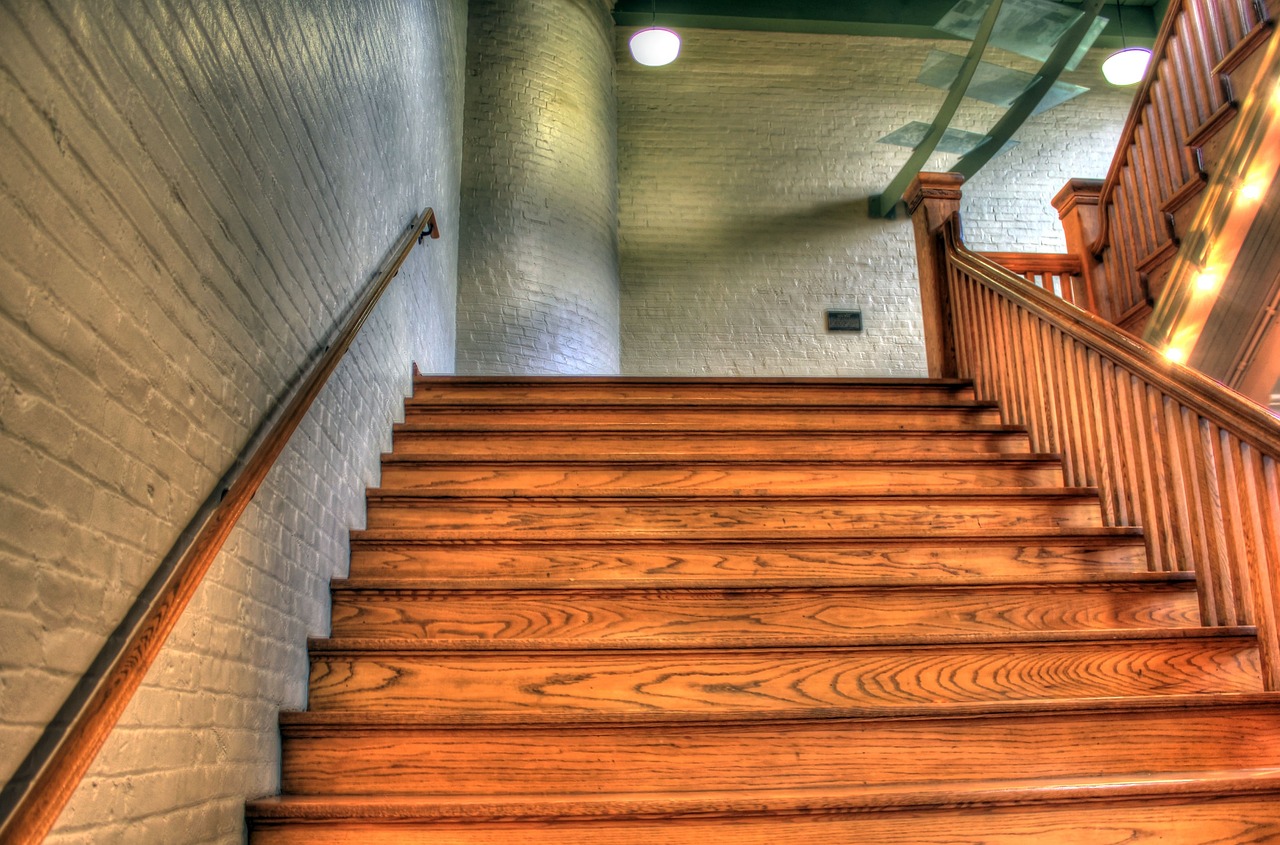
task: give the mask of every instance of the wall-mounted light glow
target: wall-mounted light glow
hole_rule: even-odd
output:
[[[679,36],[671,30],[658,27],[650,27],[634,33],[629,43],[631,52],[635,60],[641,64],[649,66],[661,66],[671,63],[678,56],[681,44]]]
[[[1163,354],[1166,359],[1174,363],[1181,364],[1185,363],[1187,356],[1186,351],[1180,347],[1170,346],[1165,349]]]
[[[1221,275],[1215,271],[1209,270],[1205,270],[1197,275],[1195,279],[1195,286],[1198,291],[1206,293],[1215,291],[1221,283]]]
[[[1118,86],[1132,85],[1142,80],[1151,57],[1151,50],[1140,47],[1127,47],[1112,54],[1103,62],[1102,71],[1104,77],[1110,84]]]
[[[1262,199],[1265,192],[1265,185],[1260,181],[1249,181],[1239,188],[1238,195],[1241,200],[1249,202],[1256,202]]]

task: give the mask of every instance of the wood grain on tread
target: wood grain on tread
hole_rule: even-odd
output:
[[[425,578],[446,586],[477,584],[564,585],[620,582],[658,586],[707,579],[730,580],[736,583],[806,584],[826,580],[867,584],[953,582],[982,583],[1013,580],[1088,580],[1147,570],[1143,541],[1130,530],[1103,529],[1091,534],[1070,534],[1052,529],[1012,536],[960,535],[950,541],[932,535],[896,539],[847,537],[836,543],[788,538],[785,543],[754,543],[731,540],[712,543],[658,539],[585,543],[579,539],[547,543],[521,541],[448,543],[422,539],[416,542],[374,531],[353,532],[351,577],[384,579]]]
[[[758,649],[748,640],[737,650],[680,652],[676,650],[478,653],[429,651],[418,654],[340,651],[343,640],[329,641],[334,650],[313,651],[309,701],[312,709],[430,710],[443,713],[481,710],[554,710],[599,711],[662,710],[734,712],[804,707],[885,706],[913,703],[1247,692],[1261,691],[1256,644],[1249,639],[1098,641],[850,648]]]
[[[383,461],[381,490],[445,496],[564,496],[582,493],[597,495],[692,495],[761,494],[873,492],[906,487],[934,488],[1045,487],[1064,484],[1061,465],[1054,460],[984,456],[982,461],[923,461],[853,465],[846,462],[822,464],[691,464],[659,467],[649,464],[601,463],[597,464],[493,463],[469,465],[423,461]]]
[[[888,634],[1097,629],[1196,626],[1199,621],[1198,598],[1192,582],[1157,584],[1121,582],[1062,585],[1050,592],[1042,585],[969,588],[956,587],[884,588],[787,587],[609,590],[581,588],[560,591],[416,590],[407,582],[398,587],[335,585],[333,601],[332,636],[502,639],[561,638],[576,640],[670,638],[760,634],[808,639],[817,636],[843,636],[860,641]]]
[[[880,403],[856,408],[837,406],[810,406],[799,408],[777,408],[735,405],[661,406],[603,406],[584,411],[576,408],[440,406],[407,406],[402,431],[416,428],[481,431],[559,430],[594,433],[615,430],[642,431],[730,431],[783,430],[797,432],[933,430],[940,428],[1001,425],[1000,411],[991,405],[977,402],[965,405],[948,403],[925,408]]]
[[[408,494],[369,490],[367,524],[370,529],[409,529],[428,532],[437,537],[559,536],[563,538],[668,537],[696,536],[735,539],[753,535],[822,536],[837,532],[927,530],[937,532],[1037,528],[1102,527],[1101,512],[1096,493],[1072,489],[992,489],[966,495],[952,495],[951,491],[913,491],[911,495],[847,496],[823,498],[774,496],[766,502],[744,497],[720,498],[715,497],[644,499],[424,499]]]
[[[1139,715],[1107,710],[931,720],[927,718],[838,720],[818,719],[786,723],[738,721],[628,727],[523,726],[515,722],[504,728],[377,726],[332,727],[322,733],[294,732],[285,724],[283,783],[286,792],[320,795],[398,793],[424,795],[555,795],[665,791],[679,783],[679,791],[824,788],[838,782],[847,786],[919,783],[959,783],[976,779],[1051,778],[1069,772],[1089,776],[1176,771],[1274,767],[1280,764],[1280,711],[1273,707],[1146,710]]]
[[[881,432],[844,431],[799,433],[791,431],[737,433],[641,432],[637,431],[592,433],[588,438],[577,432],[526,431],[515,433],[434,430],[400,425],[393,429],[393,452],[402,455],[423,455],[438,460],[482,458],[520,460],[541,459],[626,460],[733,460],[745,458],[816,460],[907,458],[932,455],[980,454],[1030,454],[1030,440],[1025,432],[995,425],[984,429]]]

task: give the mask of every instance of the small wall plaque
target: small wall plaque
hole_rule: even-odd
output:
[[[862,316],[860,310],[828,310],[826,314],[828,332],[862,332]]]

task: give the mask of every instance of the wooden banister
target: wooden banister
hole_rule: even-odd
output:
[[[428,207],[404,233],[365,288],[262,423],[182,533],[89,668],[0,795],[0,844],[33,845],[43,840],[101,748],[240,517],[288,441],[414,247],[426,237],[439,238],[434,212]]]
[[[1088,239],[1077,244],[1063,204],[1071,202],[1061,193],[1055,203],[1063,214],[1070,249],[1079,254],[1094,313],[1132,332],[1139,333],[1164,287],[1182,236],[1186,233],[1196,210],[1195,202],[1217,162],[1220,144],[1236,110],[1231,75],[1240,71],[1272,30],[1264,8],[1253,0],[1172,0],[1156,38],[1151,67],[1137,92],[1111,165],[1088,214],[1097,216],[1077,229],[1087,231]]]
[[[1078,256],[1064,253],[983,252],[985,257],[1040,288],[1055,294],[1066,302],[1078,305],[1087,301],[1088,294],[1083,285],[1082,262]]]
[[[1102,319],[1063,303],[1059,298],[962,245],[957,214],[930,233],[944,257],[945,277],[937,282],[945,293],[929,301],[946,303],[949,311],[926,320],[926,325],[944,324],[955,350],[956,375],[973,380],[978,400],[999,400],[1006,422],[1027,427],[1034,450],[1062,454],[1067,485],[1098,488],[1108,525],[1143,527],[1153,569],[1196,572],[1203,623],[1211,626],[1256,625],[1267,689],[1280,690],[1280,423],[1265,411],[1198,373],[1167,361],[1153,348]]]

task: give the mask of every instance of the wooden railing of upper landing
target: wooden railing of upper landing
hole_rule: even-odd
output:
[[[1140,333],[1173,268],[1180,240],[1187,235],[1199,208],[1198,197],[1220,165],[1240,97],[1256,74],[1272,26],[1268,9],[1261,0],[1172,0],[1157,36],[1151,67],[1138,90],[1105,180],[1071,180],[1052,201],[1061,216],[1068,252],[1081,263],[1077,304],[1134,334]]]
[[[978,400],[998,401],[1006,422],[1027,427],[1035,451],[1062,454],[1067,485],[1098,488],[1107,524],[1143,528],[1153,569],[1196,571],[1203,624],[1211,626],[1257,626],[1266,688],[1280,690],[1280,422],[1266,411],[1196,372],[1170,362],[1149,345],[981,255],[963,248],[959,228],[960,177],[955,174],[921,174],[906,195],[917,239],[930,376],[972,379]]]

